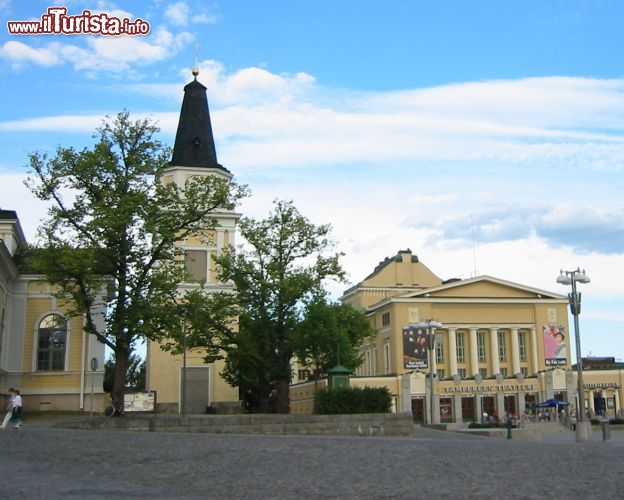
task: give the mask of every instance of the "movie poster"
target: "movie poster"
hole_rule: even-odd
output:
[[[563,325],[554,323],[550,323],[545,326],[543,331],[544,341],[545,362],[546,366],[561,366],[566,364],[567,360],[567,349],[566,336]]]
[[[427,341],[426,329],[412,326],[407,326],[403,328],[403,350],[404,368],[409,369],[428,369],[428,364]]]

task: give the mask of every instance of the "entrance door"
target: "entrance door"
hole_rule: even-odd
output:
[[[507,414],[515,414],[517,413],[516,404],[516,397],[513,395],[506,395],[504,398],[504,409]]]
[[[594,405],[595,413],[598,415],[605,415],[606,411],[606,398],[602,397],[599,395],[594,397]]]
[[[186,390],[181,386],[180,396],[181,408],[185,404],[186,413],[191,414],[201,414],[206,413],[207,406],[209,406],[209,367],[187,367],[185,372],[186,376],[182,378],[182,385],[186,379]]]
[[[424,398],[414,398],[411,400],[413,419],[414,422],[424,423]]]
[[[525,394],[525,408],[524,410],[530,414],[534,411],[536,403],[537,403],[537,399],[535,394]]]
[[[483,408],[483,412],[489,414],[487,415],[491,417],[494,413],[496,409],[495,404],[495,397],[493,396],[483,396],[482,401]]]
[[[461,401],[462,413],[461,417],[463,421],[473,421],[475,418],[475,410],[474,405],[475,397],[471,396],[469,397],[462,397]]]

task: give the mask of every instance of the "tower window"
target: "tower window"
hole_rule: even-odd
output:
[[[190,282],[206,283],[207,279],[208,251],[204,250],[186,250],[185,255],[185,263],[186,279]]]

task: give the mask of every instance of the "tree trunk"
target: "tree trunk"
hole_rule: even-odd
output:
[[[118,345],[115,350],[115,359],[114,380],[112,396],[112,402],[115,407],[115,415],[120,416],[124,414],[124,402],[127,371],[129,362],[129,349],[122,345]]]
[[[290,395],[289,391],[290,387],[290,380],[288,379],[278,380],[277,385],[277,405],[276,412],[282,414],[286,414],[290,413]]]

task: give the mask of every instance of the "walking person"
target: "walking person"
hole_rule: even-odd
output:
[[[8,423],[12,424],[14,429],[20,429],[22,424],[22,408],[23,402],[20,393],[19,389],[13,389],[14,394],[10,401],[11,409],[11,417]]]
[[[13,398],[15,397],[15,389],[11,387],[12,388],[9,388],[7,392],[9,393],[10,399],[8,403],[6,408],[7,412],[3,420],[1,427],[1,429],[5,429],[9,422],[12,417]]]

